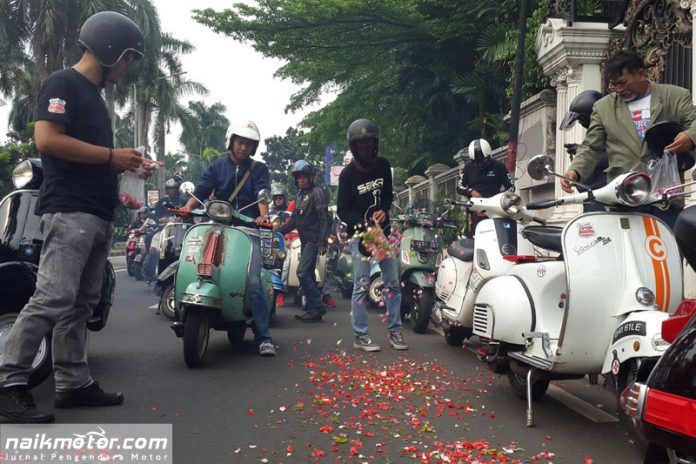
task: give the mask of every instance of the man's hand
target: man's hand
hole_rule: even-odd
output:
[[[125,170],[134,171],[143,164],[144,159],[139,152],[131,148],[126,148],[122,149],[112,149],[111,164],[120,170]]]
[[[372,219],[376,222],[380,224],[383,224],[386,220],[387,217],[385,212],[381,210],[377,210],[379,211],[374,212],[372,216]]]
[[[265,223],[267,221],[267,217],[265,216],[259,216],[253,220],[253,223],[256,225],[261,225]]]
[[[669,145],[664,148],[665,151],[672,153],[682,153],[690,151],[694,148],[694,144],[690,137],[684,132],[680,132],[675,138],[673,142]]]
[[[327,251],[327,247],[324,245],[319,245],[318,248],[318,252],[320,256],[321,256],[325,255]]]
[[[471,190],[470,195],[471,198],[481,197],[482,195],[476,190]]]
[[[569,181],[565,179],[561,179],[560,184],[563,191],[567,193],[572,193],[573,185]],[[578,174],[575,170],[569,169],[562,175],[570,180],[577,181],[578,179]]]

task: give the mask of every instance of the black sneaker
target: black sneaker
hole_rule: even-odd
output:
[[[12,420],[13,423],[52,423],[55,419],[53,413],[47,413],[37,410],[31,394],[27,386],[14,386],[6,388],[0,388],[0,415],[4,416]]]
[[[294,315],[295,319],[299,320],[302,322],[310,323],[321,322],[323,313],[320,309],[319,311],[307,311],[300,315]]]
[[[55,394],[55,408],[95,407],[121,405],[124,401],[124,395],[120,392],[105,392],[99,386],[98,382],[94,381],[93,383],[86,387],[74,390],[57,392]]]

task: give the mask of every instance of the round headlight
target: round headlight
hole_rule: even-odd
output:
[[[504,194],[501,198],[501,207],[507,214],[511,215],[515,215],[519,213],[521,206],[522,201],[520,196],[516,194],[508,192]]]
[[[211,219],[218,221],[227,221],[231,220],[232,214],[232,209],[230,204],[226,202],[220,201],[213,201],[208,204],[206,212]]]
[[[652,306],[655,302],[655,296],[653,292],[648,288],[644,287],[640,287],[635,291],[636,300],[640,303],[646,306]]]
[[[34,177],[34,171],[33,166],[29,160],[24,160],[15,167],[12,172],[12,181],[16,189],[20,189],[24,187],[30,183]]]
[[[286,253],[284,250],[280,250],[276,252],[277,259],[282,260],[284,260],[286,257]]]
[[[646,173],[635,173],[634,174],[628,175],[617,188],[617,196],[621,202],[628,206],[638,206],[644,203],[649,198],[651,191],[651,179]]]

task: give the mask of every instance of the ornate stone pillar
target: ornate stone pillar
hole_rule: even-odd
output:
[[[692,52],[692,84],[691,89],[693,102],[696,104],[696,56],[693,56],[693,50]],[[692,18],[696,17],[696,0],[680,0],[680,4],[681,8],[689,10]],[[692,26],[692,44],[696,44],[696,28]]]
[[[556,121],[560,124],[573,98],[585,90],[603,90],[600,64],[606,59],[609,42],[612,38],[619,37],[624,33],[622,27],[610,30],[606,23],[593,23],[575,22],[569,27],[566,20],[558,18],[551,18],[540,27],[536,40],[535,46],[538,61],[546,75],[550,77],[552,85],[556,88],[557,96]],[[555,154],[557,171],[564,172],[570,164],[564,145],[568,143],[580,143],[584,136],[584,129],[577,124],[571,131],[560,131],[557,127]],[[577,206],[560,207],[554,217],[554,221],[565,222],[582,210]],[[562,193],[558,182],[555,182],[555,193],[558,197]]]

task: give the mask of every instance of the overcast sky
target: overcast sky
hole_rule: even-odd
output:
[[[284,113],[289,97],[300,88],[290,82],[273,78],[274,72],[282,65],[281,61],[264,58],[248,44],[241,44],[228,37],[216,34],[210,29],[195,22],[191,17],[191,10],[210,8],[221,11],[235,2],[231,0],[153,0],[159,12],[162,30],[170,33],[177,38],[189,41],[197,49],[192,53],[181,57],[187,79],[204,84],[211,93],[206,97],[194,96],[184,98],[184,102],[190,99],[203,99],[209,105],[219,101],[227,107],[227,116],[229,120],[249,119],[255,122],[260,129],[262,140],[273,135],[283,135],[288,127],[296,125],[306,113],[317,108],[309,108],[299,113]],[[177,127],[166,137],[167,152],[179,148]],[[0,108],[0,133],[4,141],[7,130],[7,106]]]

